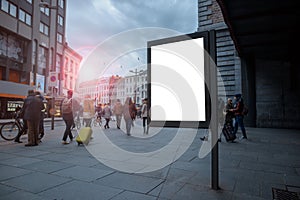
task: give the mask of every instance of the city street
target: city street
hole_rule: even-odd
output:
[[[145,173],[124,173],[106,166],[92,156],[84,146],[77,146],[76,141],[66,145],[60,144],[65,124],[61,121],[55,121],[55,129],[50,131],[50,122],[45,122],[46,134],[41,144],[35,147],[25,147],[26,135],[22,139],[23,143],[19,144],[9,141],[0,140],[0,199],[26,199],[31,200],[60,199],[69,200],[84,199],[88,200],[93,199],[212,199],[272,199],[272,187],[281,189],[285,189],[287,184],[289,190],[299,192],[300,180],[300,130],[247,128],[249,139],[227,144],[224,140],[219,144],[220,190],[216,191],[210,188],[210,158],[210,154],[201,159],[198,156],[199,151],[202,141],[198,138],[206,134],[206,130],[199,130],[195,139],[186,152],[175,162],[157,171]],[[93,127],[93,137],[103,133],[115,144],[121,148],[134,152],[145,152],[155,150],[169,143],[175,135],[177,129],[167,128],[161,130],[159,134],[152,137],[142,137],[141,119],[137,119],[130,138],[120,130],[115,128],[115,122],[111,121],[111,128],[100,131],[100,127]],[[97,142],[93,138],[89,145],[93,146]],[[125,159],[122,165],[126,166],[129,163]],[[76,135],[78,131],[74,130],[72,134]]]

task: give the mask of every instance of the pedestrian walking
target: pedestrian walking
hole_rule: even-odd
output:
[[[39,126],[39,140],[41,143],[41,140],[44,136],[45,132],[44,134],[44,124],[45,110],[46,112],[45,107],[41,112],[41,114]],[[44,98],[39,91],[35,91],[35,95],[39,98],[40,98],[40,99],[43,103],[45,99]]]
[[[110,128],[109,125],[110,120],[112,115],[112,112],[110,107],[109,104],[105,104],[103,110],[103,117],[105,118],[106,122],[106,124],[104,126],[105,129]]]
[[[132,97],[127,97],[125,103],[124,102],[123,112],[123,116],[125,121],[126,127],[126,132],[128,136],[132,135],[130,134],[131,128],[135,115],[136,111],[136,107],[131,98]]]
[[[80,118],[79,113],[81,108],[80,104],[78,100],[74,98],[72,98],[72,106],[73,120],[73,124],[71,128],[71,130],[76,127],[75,121],[78,121],[80,124]]]
[[[36,93],[32,90],[28,90],[28,96],[24,101],[24,106],[23,104],[24,110],[24,119],[27,120],[28,132],[28,143],[24,145],[27,146],[34,146],[38,145],[38,138],[40,121],[41,115],[41,111],[45,108],[43,103],[41,99],[34,94]]]
[[[225,124],[229,125],[233,131],[233,118],[235,117],[233,112],[229,110],[232,110],[233,109],[233,105],[232,100],[233,99],[229,98],[227,99],[227,103],[224,109],[225,119]]]
[[[100,103],[96,106],[95,110],[97,117],[97,119],[96,119],[100,126],[102,125],[102,117],[103,113],[102,104]]]
[[[62,144],[70,144],[67,141],[68,136],[71,142],[72,141],[74,137],[71,131],[72,126],[74,123],[73,113],[72,106],[72,102],[73,92],[72,90],[68,90],[67,95],[67,97],[63,100],[61,105],[62,117],[64,121],[66,126],[63,136],[62,140]]]
[[[244,135],[239,139],[247,139],[246,131],[244,125],[244,121],[243,123],[244,117],[243,113],[244,107],[244,102],[242,97],[241,94],[235,94],[234,98],[235,100],[235,104],[233,109],[230,109],[230,111],[234,113],[235,117],[234,134],[235,136],[238,130],[238,127],[239,125],[242,131],[242,135]]]
[[[117,99],[117,100],[114,106],[113,110],[114,114],[116,117],[116,124],[118,129],[120,129],[122,116],[123,110],[123,106],[120,100],[121,99]]]
[[[94,103],[90,96],[91,95],[86,95],[84,100],[83,103],[83,122],[84,122],[86,127],[91,127],[91,123],[95,113]]]
[[[148,101],[146,97],[143,101],[143,104],[141,110],[141,116],[143,120],[143,128],[144,132],[142,133],[147,134],[148,134],[149,127],[148,124]]]
[[[236,136],[233,131],[234,131],[233,126],[233,122],[234,114],[231,110],[233,109],[232,99],[228,97],[226,106],[224,107],[224,111],[223,111],[225,115],[224,126],[223,124],[222,132],[225,137],[226,141],[229,142],[229,141],[234,142],[234,141],[236,138]]]

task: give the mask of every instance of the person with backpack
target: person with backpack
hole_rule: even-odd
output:
[[[233,109],[230,109],[230,111],[234,113],[235,117],[234,131],[233,133],[235,136],[238,130],[238,127],[239,125],[242,131],[242,135],[244,135],[239,139],[247,139],[246,131],[245,129],[243,119],[244,121],[244,102],[242,97],[241,94],[235,94],[234,98],[235,100],[235,104]]]
[[[61,105],[62,117],[65,123],[66,127],[64,132],[63,139],[61,140],[63,140],[62,144],[69,144],[67,141],[68,136],[71,142],[73,139],[73,135],[71,131],[72,126],[74,123],[73,113],[72,106],[72,100],[73,92],[72,90],[68,90],[67,94],[67,98],[66,98],[63,100]]]

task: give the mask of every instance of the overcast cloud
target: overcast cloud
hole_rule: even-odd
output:
[[[84,56],[94,47],[108,38],[123,31],[137,28],[150,27],[161,27],[175,30],[182,33],[191,33],[197,31],[197,0],[148,0],[146,1],[140,0],[67,0],[67,41],[71,47]]]

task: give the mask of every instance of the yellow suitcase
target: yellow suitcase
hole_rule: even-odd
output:
[[[89,142],[91,138],[92,133],[92,129],[89,127],[82,127],[79,131],[79,132],[76,138],[76,142],[77,142],[79,146],[81,144],[88,145]]]

